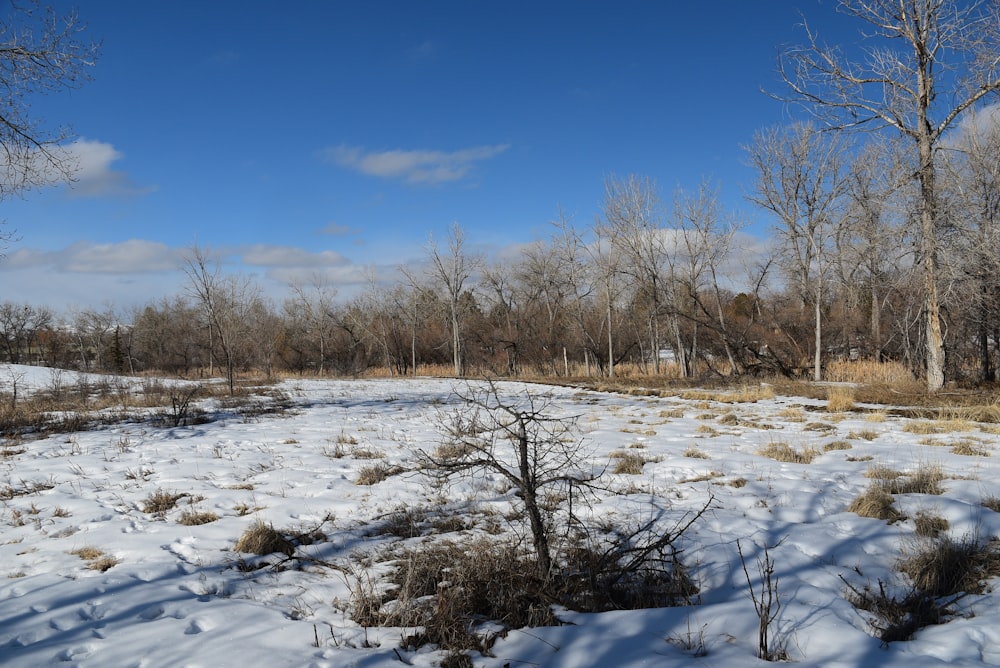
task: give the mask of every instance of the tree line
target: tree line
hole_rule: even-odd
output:
[[[678,188],[667,203],[652,179],[635,175],[606,177],[600,217],[585,227],[559,215],[548,236],[526,246],[513,258],[492,261],[474,249],[459,224],[425,246],[425,262],[388,283],[372,279],[368,287],[350,298],[338,299],[337,288],[320,273],[290,286],[284,301],[269,300],[252,277],[226,273],[208,249],[191,248],[186,261],[187,287],[182,293],[126,311],[89,309],[61,321],[46,309],[8,302],[0,304],[0,339],[6,359],[118,372],[219,373],[233,382],[240,372],[340,374],[383,373],[408,375],[432,365],[456,375],[613,376],[626,364],[630,371],[681,376],[778,374],[822,376],[823,367],[834,358],[898,361],[919,377],[926,377],[927,319],[923,248],[919,222],[919,185],[911,178],[917,159],[902,141],[868,139],[859,145],[806,123],[762,129],[745,151],[756,177],[747,200],[773,216],[772,244],[766,246],[746,233],[744,220],[723,209],[717,188],[708,179],[689,192]],[[997,381],[1000,342],[1000,116],[985,115],[966,126],[939,163],[936,246],[946,375],[954,380]]]
[[[224,274],[207,249],[192,248],[185,265],[188,291],[125,313],[87,309],[59,327],[47,310],[9,302],[0,307],[0,327],[6,358],[117,371],[223,372],[231,384],[242,370],[357,374],[377,367],[394,374],[414,373],[423,365],[445,365],[455,374],[613,375],[625,364],[651,374],[809,374],[821,380],[826,362],[839,357],[898,361],[936,390],[948,379],[997,381],[1000,343],[1000,281],[997,222],[1000,211],[1000,115],[991,104],[1000,88],[1000,4],[992,0],[840,0],[839,9],[860,24],[860,45],[827,45],[806,21],[805,43],[785,50],[777,61],[783,92],[774,96],[805,108],[811,121],[761,129],[744,149],[755,176],[746,199],[773,222],[773,243],[763,252],[750,252],[744,221],[723,211],[712,182],[675,194],[668,206],[652,179],[636,175],[607,177],[601,213],[591,225],[579,226],[560,214],[550,235],[529,245],[514,259],[491,262],[471,249],[460,226],[453,226],[443,244],[430,241],[422,270],[401,270],[402,279],[386,284],[373,277],[370,289],[343,301],[321,274],[292,286],[283,303],[268,301],[250,277]],[[25,38],[0,55],[0,81],[15,92],[28,81],[71,87],[83,79],[91,50],[77,41],[78,24],[48,21],[37,42]],[[8,156],[0,197],[44,184],[53,170],[71,175],[57,148],[61,136],[41,135],[16,94],[3,101],[0,141]],[[33,58],[52,46],[63,60]],[[21,60],[36,65],[27,79]]]

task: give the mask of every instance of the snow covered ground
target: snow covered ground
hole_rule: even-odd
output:
[[[0,458],[0,664],[14,666],[436,666],[443,656],[432,648],[401,649],[402,629],[361,629],[346,612],[351,580],[339,571],[313,565],[287,570],[239,568],[251,557],[233,551],[238,538],[255,521],[305,530],[321,526],[326,539],[300,549],[326,562],[346,562],[350,555],[388,543],[365,528],[395,510],[441,503],[442,492],[456,501],[476,500],[501,506],[515,500],[492,485],[433,488],[415,468],[418,449],[434,449],[463,384],[445,379],[335,381],[290,380],[279,386],[295,406],[287,412],[244,419],[231,415],[194,426],[170,428],[141,420],[6,445]],[[782,604],[773,629],[795,663],[805,666],[906,666],[1000,665],[1000,630],[997,594],[970,595],[958,601],[956,618],[885,647],[870,632],[868,618],[845,599],[846,582],[858,587],[892,579],[899,552],[915,542],[913,519],[893,523],[857,516],[846,507],[873,482],[864,475],[874,464],[909,472],[934,464],[946,473],[941,495],[899,494],[895,506],[912,519],[921,509],[947,519],[951,536],[1000,537],[1000,515],[980,505],[984,498],[1000,497],[1000,438],[990,424],[951,423],[931,435],[903,429],[910,420],[876,412],[828,413],[823,402],[787,396],[734,405],[710,400],[630,396],[535,385],[529,391],[550,397],[555,412],[576,416],[590,467],[604,470],[617,450],[640,452],[648,461],[639,475],[605,473],[607,485],[629,493],[605,496],[593,511],[638,520],[662,509],[677,519],[715,497],[714,505],[684,536],[684,559],[700,592],[697,606],[586,614],[562,610],[565,626],[513,630],[495,644],[492,657],[474,656],[476,666],[743,666],[756,664],[758,622],[736,545],[739,538],[752,575],[765,545],[774,561]],[[20,392],[49,387],[53,371],[0,366],[0,391],[16,379]],[[783,463],[757,453],[778,442],[821,452],[810,464]],[[408,470],[376,485],[354,484],[361,470],[375,461]],[[162,514],[144,511],[157,490],[182,495],[176,507]],[[213,512],[219,519],[195,526],[178,521],[196,512]],[[682,647],[688,637],[704,644],[704,657]],[[973,443],[978,454],[955,454],[950,445]],[[506,382],[500,386],[514,397],[527,386]]]

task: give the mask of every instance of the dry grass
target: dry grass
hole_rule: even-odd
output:
[[[722,391],[700,390],[687,390],[680,392],[679,397],[686,400],[701,401],[710,401],[727,404],[740,403],[754,403],[761,400],[773,399],[776,395],[773,386],[769,384],[761,384],[754,386],[747,385],[735,390]]]
[[[399,466],[391,466],[383,462],[379,462],[372,465],[361,467],[358,472],[358,476],[354,483],[357,485],[368,486],[378,484],[393,476],[403,473],[406,470]]]
[[[859,360],[855,361],[841,360],[833,360],[826,365],[825,372],[826,379],[833,382],[839,382],[862,383],[868,385],[881,385],[910,387],[916,383],[916,379],[905,366],[897,362],[877,362],[873,360]]]
[[[918,512],[914,518],[915,531],[918,536],[935,538],[949,529],[949,522],[944,518],[923,510]]]
[[[892,522],[898,521],[904,517],[894,506],[894,497],[890,494],[878,483],[873,483],[864,492],[852,501],[846,510],[860,516]]]
[[[880,433],[878,431],[870,430],[860,430],[858,431],[852,431],[847,434],[846,438],[856,440],[861,440],[872,441],[879,437]]]
[[[845,412],[854,410],[856,408],[855,399],[855,393],[853,388],[846,386],[830,386],[827,391],[827,411],[832,412]]]
[[[801,422],[805,421],[805,414],[802,408],[797,406],[792,407],[788,407],[781,410],[777,415],[781,418],[790,422]]]
[[[984,442],[978,439],[970,438],[964,438],[950,443],[950,451],[955,454],[965,456],[989,457],[991,455],[990,451]]]
[[[213,522],[219,519],[218,515],[211,511],[199,511],[193,510],[183,510],[177,523],[187,526],[194,526],[206,524]]]
[[[874,479],[879,487],[889,494],[905,494],[914,493],[918,494],[939,495],[943,493],[941,482],[946,478],[940,467],[935,465],[923,465],[916,470],[908,473],[882,466],[873,466],[865,473],[866,477]]]
[[[161,488],[159,488],[142,501],[142,510],[146,513],[162,516],[174,508],[179,500],[188,495],[185,493],[178,493],[170,492]]]
[[[818,450],[812,447],[807,447],[797,450],[786,443],[780,442],[773,442],[758,450],[757,454],[763,456],[782,462],[788,463],[807,464],[811,463],[815,458],[821,454]]]
[[[729,412],[722,415],[718,418],[718,423],[724,425],[731,426],[738,425],[740,421],[737,415],[733,412]]]
[[[822,447],[824,452],[828,452],[838,450],[848,450],[853,448],[852,444],[846,440],[837,440],[826,444]]]
[[[267,555],[275,553],[282,553],[288,556],[293,556],[295,549],[294,544],[280,532],[271,525],[258,521],[252,524],[240,537],[234,547],[234,551],[259,555]]]
[[[1000,513],[1000,497],[994,496],[987,496],[982,499],[980,503],[983,507],[987,508],[995,512]]]
[[[970,431],[974,429],[974,425],[967,420],[950,418],[948,419],[926,420],[914,420],[906,422],[902,425],[902,430],[910,433],[926,435],[965,431]]]
[[[683,455],[684,457],[700,459],[710,459],[709,455],[703,451],[695,447],[690,447],[684,451]]]
[[[626,452],[620,451],[611,453],[611,457],[614,461],[614,466],[612,472],[616,474],[637,475],[641,474],[644,466],[648,460],[640,454],[632,452]]]
[[[972,536],[956,540],[943,535],[936,538],[919,540],[899,559],[897,569],[907,575],[915,588],[934,598],[951,596],[962,593],[975,594],[984,592],[984,580],[1000,575],[1000,545],[994,540],[983,542]]]
[[[105,572],[119,563],[118,559],[114,556],[108,555],[99,549],[89,546],[87,546],[70,551],[69,553],[75,555],[88,562],[87,569],[94,570]]]

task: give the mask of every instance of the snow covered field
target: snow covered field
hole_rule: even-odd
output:
[[[436,666],[443,656],[432,648],[402,649],[403,629],[360,628],[347,613],[352,581],[341,571],[308,563],[290,570],[246,568],[255,557],[233,551],[238,538],[256,521],[308,531],[319,526],[325,538],[298,549],[326,563],[348,563],[351,554],[379,549],[395,539],[371,528],[398,509],[472,501],[504,511],[516,500],[493,480],[471,480],[439,490],[415,469],[419,449],[431,450],[443,441],[442,425],[462,403],[455,395],[465,384],[445,379],[338,381],[292,380],[278,385],[294,404],[290,411],[246,419],[229,413],[202,424],[172,428],[141,420],[4,445],[0,463],[0,665],[21,666]],[[846,587],[897,581],[896,560],[915,540],[914,519],[921,511],[947,520],[947,533],[955,538],[1000,536],[1000,514],[983,507],[982,500],[1000,497],[1000,438],[993,426],[963,421],[907,427],[915,421],[868,410],[828,413],[825,402],[785,396],[738,404],[695,398],[629,396],[533,385],[530,392],[550,397],[555,412],[575,416],[588,460],[580,468],[603,471],[605,485],[625,493],[604,495],[592,512],[635,522],[662,510],[671,519],[702,507],[711,493],[714,505],[685,535],[683,559],[700,591],[698,604],[684,607],[585,614],[562,610],[563,626],[514,630],[496,642],[491,656],[473,656],[476,666],[758,666],[757,619],[735,540],[739,539],[756,585],[756,561],[767,547],[778,577],[781,606],[772,630],[797,666],[906,666],[1000,665],[1000,630],[997,593],[969,595],[954,603],[955,618],[885,647],[871,634],[867,616],[846,600]],[[909,472],[935,465],[944,472],[943,494],[896,494],[895,507],[909,519],[891,523],[846,511],[873,481],[864,474],[875,465]],[[48,369],[2,367],[0,390],[16,378],[21,392],[44,389],[53,381]],[[785,463],[758,453],[778,443],[818,451],[812,463]],[[613,474],[612,452],[640,452],[646,463],[639,474]],[[371,486],[356,484],[359,472],[376,462],[403,471]],[[180,495],[176,507],[161,513],[147,511],[157,492]],[[218,516],[205,524],[182,524],[199,512]],[[504,382],[500,388],[516,397],[527,386]]]

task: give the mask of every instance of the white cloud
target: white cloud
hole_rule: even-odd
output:
[[[460,180],[469,174],[475,163],[495,157],[508,149],[508,144],[476,147],[449,152],[429,150],[396,150],[366,152],[363,148],[343,146],[330,148],[325,151],[326,160],[367,175],[390,179],[395,179],[414,184],[433,184]]]
[[[125,156],[110,143],[84,139],[78,139],[65,147],[67,158],[75,164],[74,181],[69,187],[70,195],[77,197],[125,196],[144,195],[156,190],[157,186],[139,186],[126,173],[112,169],[112,164]]]
[[[0,270],[4,271],[43,267],[62,273],[109,274],[147,273],[173,270],[180,266],[181,258],[180,250],[170,248],[163,243],[141,240],[129,240],[124,242],[100,244],[82,241],[58,251],[43,251],[31,249],[18,249],[8,255],[4,262],[0,263]]]

